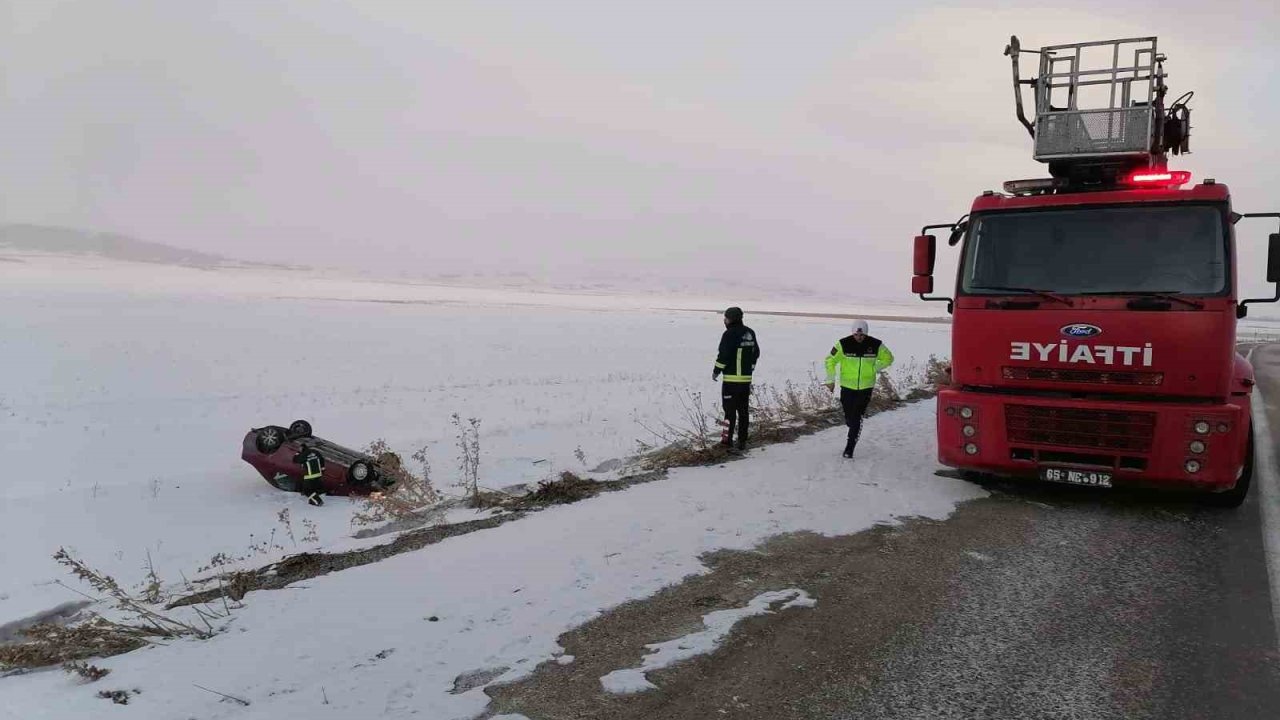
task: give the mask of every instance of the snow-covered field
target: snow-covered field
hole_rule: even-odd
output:
[[[336,498],[320,509],[271,488],[238,456],[241,439],[250,426],[308,418],[320,435],[354,446],[381,437],[406,454],[426,445],[438,487],[458,477],[452,414],[481,419],[481,484],[499,489],[629,455],[663,419],[678,422],[687,391],[718,395],[709,371],[721,327],[718,315],[668,309],[728,305],[733,298],[627,298],[357,283],[309,276],[184,270],[156,268],[48,262],[0,267],[0,351],[0,455],[4,460],[0,535],[6,555],[0,586],[0,626],[80,598],[56,581],[75,582],[49,558],[60,545],[134,588],[142,582],[149,557],[160,577],[173,586],[221,553],[257,564],[300,549],[350,547],[352,502]],[[770,535],[798,529],[849,533],[901,515],[943,515],[974,489],[932,476],[931,407],[924,405],[872,420],[866,455],[853,469],[832,457],[840,442],[827,434],[751,453],[749,477],[716,469],[678,470],[670,479],[558,509],[373,565],[308,581],[304,590],[255,593],[224,635],[105,660],[115,673],[99,684],[141,687],[138,717],[398,717],[465,718],[485,707],[483,691],[448,693],[459,673],[504,667],[508,679],[555,655],[556,635],[627,599],[643,597],[699,569],[698,554],[721,547],[748,548]],[[753,316],[747,319],[761,337],[760,382],[804,381],[847,326],[845,321]],[[0,706],[22,717],[97,717],[111,706],[58,671],[0,680]],[[902,360],[946,353],[947,326],[885,322],[872,326]],[[194,681],[253,701],[242,709],[192,687]],[[277,516],[288,508],[291,527]]]

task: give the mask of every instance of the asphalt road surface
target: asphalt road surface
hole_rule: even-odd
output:
[[[794,536],[780,539],[754,553],[720,553],[709,559],[714,571],[612,612],[560,638],[573,662],[545,664],[523,683],[490,689],[493,714],[518,713],[532,720],[604,719],[705,720],[715,718],[840,720],[986,718],[990,719],[1280,719],[1280,667],[1262,510],[1267,497],[1257,478],[1245,505],[1229,511],[1159,494],[1010,483],[987,484],[993,496],[965,504],[947,521],[915,521],[845,537]],[[646,646],[702,629],[701,617],[712,610],[740,607],[767,589],[802,588],[818,600],[816,607],[788,609],[742,621],[716,651],[647,675],[657,689],[625,696],[604,693],[599,678],[615,670],[638,666]],[[1260,348],[1253,357],[1271,428],[1280,429],[1280,345]],[[1258,461],[1275,462],[1268,442]]]

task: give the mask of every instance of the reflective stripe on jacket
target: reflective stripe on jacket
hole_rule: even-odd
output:
[[[827,382],[833,384],[838,370],[841,387],[857,390],[874,388],[878,373],[891,365],[894,359],[892,353],[879,339],[866,335],[861,343],[854,340],[853,335],[838,340],[825,360]]]
[[[732,383],[752,383],[752,373],[760,355],[758,339],[753,330],[740,323],[728,327],[722,335],[714,368],[723,374],[722,381]]]
[[[295,455],[293,460],[303,466],[303,480],[309,480],[319,478],[322,476],[325,463],[323,456],[314,449],[309,449]]]

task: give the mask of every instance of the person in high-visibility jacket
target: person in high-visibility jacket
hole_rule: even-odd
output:
[[[868,324],[862,319],[853,322],[853,334],[837,341],[825,361],[827,390],[833,392],[837,374],[839,375],[840,399],[848,431],[847,441],[842,457],[851,458],[861,433],[862,419],[867,408],[877,381],[878,374],[893,363],[893,355],[880,339],[868,335]]]
[[[727,431],[721,444],[732,449],[735,428],[737,432],[737,450],[744,450],[747,442],[749,423],[749,401],[753,371],[760,355],[758,338],[753,330],[743,324],[743,311],[737,307],[729,307],[724,314],[725,330],[721,338],[712,374],[713,380],[718,379],[723,373],[722,396]]]
[[[302,466],[302,480],[298,490],[308,499],[309,504],[318,506],[323,505],[322,495],[324,488],[322,479],[325,462],[323,455],[304,442],[292,460]]]

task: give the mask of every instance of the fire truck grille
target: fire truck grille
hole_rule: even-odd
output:
[[[1107,371],[1066,369],[1007,367],[1002,368],[1002,378],[1009,380],[1030,380],[1090,384],[1147,386],[1160,386],[1163,381],[1163,373],[1139,371]]]
[[[1010,443],[1119,451],[1150,452],[1155,426],[1155,414],[1146,412],[1112,411],[1020,405],[1005,405],[1007,436]]]

